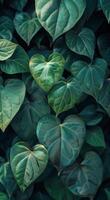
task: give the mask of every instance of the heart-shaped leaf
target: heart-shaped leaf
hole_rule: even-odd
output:
[[[64,59],[61,54],[60,54],[56,52],[56,53],[51,54],[48,59],[48,60],[42,55],[38,54],[33,56],[30,61],[30,70],[32,75],[35,80],[43,90],[48,92],[52,87],[61,77],[63,73],[64,67],[64,63],[65,63]]]
[[[89,57],[91,59],[92,59],[94,55],[95,45],[95,35],[91,29],[87,28],[83,28],[78,34],[74,32],[74,30],[69,31],[66,35],[66,43],[69,49],[76,53],[80,55],[83,55]]]
[[[94,197],[96,193],[98,188],[100,185],[102,181],[103,175],[103,165],[100,157],[96,153],[91,151],[91,152],[86,153],[85,158],[80,164],[73,165],[73,167],[71,166],[63,171],[62,171],[60,175],[61,179],[65,185],[69,188],[72,193],[81,197]]]
[[[107,62],[103,59],[97,58],[93,63],[89,63],[89,64],[83,61],[78,61],[74,62],[71,66],[71,70],[72,74],[74,75],[79,82],[84,93],[85,91],[87,94],[94,95],[96,96],[97,92],[102,88],[104,81],[105,76],[106,74],[107,66]]]
[[[17,46],[16,44],[8,40],[4,39],[0,39],[0,61],[2,61],[6,60],[12,56]]]
[[[78,156],[84,141],[86,132],[84,122],[77,116],[76,115],[70,116],[65,119],[63,123],[61,123],[59,119],[54,116],[50,115],[48,115],[41,118],[42,119],[38,122],[37,131],[36,129],[37,136],[40,142],[41,143],[45,145],[48,150],[50,158],[54,165],[59,169],[61,169],[67,166],[68,166],[74,162]]]
[[[24,41],[29,45],[31,40],[38,31],[40,30],[41,26],[37,18],[38,17],[32,17],[28,15],[30,14],[26,13],[22,13],[24,12],[17,14],[16,15],[14,21],[15,28],[17,32]]]
[[[20,80],[14,79],[10,79],[12,80],[9,80],[4,83],[3,84],[3,80],[1,80],[0,89],[0,128],[4,131],[18,111],[20,107],[23,102],[25,95],[25,91],[26,89],[24,83]]]
[[[39,144],[34,146],[31,150],[28,145],[24,142],[19,142],[15,144],[14,144],[11,149],[10,155],[10,159],[12,171],[17,182],[19,186],[22,191],[25,191],[27,187],[39,177],[45,169],[48,161],[48,155],[47,151],[44,146]]]
[[[42,1],[40,0],[36,0],[35,2],[36,12],[39,20],[42,25],[50,34],[53,38],[54,40],[64,33],[71,29],[79,20],[83,14],[86,6],[86,1],[84,0],[62,0],[51,0],[47,1],[47,0]]]
[[[79,83],[75,79],[71,79],[66,82],[67,81],[61,81],[56,84],[49,93],[48,96],[48,102],[49,104],[56,113],[57,115],[74,107],[80,100],[83,95],[83,94],[80,87]]]
[[[0,67],[2,71],[8,74],[14,74],[28,72],[29,70],[29,58],[25,51],[22,47],[18,46],[17,47],[14,53],[10,58],[5,61],[0,62]]]

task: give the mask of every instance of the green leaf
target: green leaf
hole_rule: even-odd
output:
[[[30,95],[30,99],[25,99],[24,103],[14,119],[13,120],[11,124],[14,130],[18,136],[24,140],[31,140],[35,134],[36,127],[39,120],[39,119],[45,115],[50,113],[50,109],[46,101],[46,99],[44,99],[44,97],[37,93],[35,94],[37,94],[34,98],[34,94],[32,95]]]
[[[0,61],[2,61],[6,60],[11,57],[16,49],[17,45],[14,43],[8,40],[4,39],[0,39]]]
[[[42,25],[50,34],[53,38],[53,40],[54,40],[64,33],[71,29],[71,28],[75,26],[75,25],[79,20],[83,14],[86,6],[86,1],[84,0],[66,0],[62,1],[56,0],[48,0],[50,1],[44,0],[36,0],[35,3],[36,12],[39,20]]]
[[[49,104],[56,113],[57,115],[74,107],[75,105],[75,104],[79,103],[79,100],[80,102],[82,95],[83,97],[83,94],[81,90],[80,86],[76,80],[74,79],[70,79],[70,80],[66,82],[67,81],[61,81],[56,84],[49,93],[48,96],[48,102]]]
[[[3,200],[9,200],[8,196],[4,193],[2,192],[0,192],[0,199]]]
[[[12,80],[9,80],[4,83],[3,84],[1,79],[0,90],[0,127],[3,132],[4,132],[7,127],[11,121],[18,111],[20,107],[23,102],[25,94],[25,87],[24,83],[20,80],[14,79],[10,79]]]
[[[5,162],[7,163],[2,164],[0,168],[0,182],[4,187],[7,192],[8,196],[11,197],[16,188],[17,187],[16,182],[13,176],[9,162]]]
[[[105,148],[106,146],[104,136],[104,134],[101,128],[99,127],[95,127],[91,128],[91,129],[87,131],[86,142],[88,144],[94,147],[99,148]]]
[[[1,29],[1,27],[0,26],[0,39],[3,39],[12,40],[12,34],[10,30],[3,28],[5,29]]]
[[[0,62],[0,67],[2,71],[8,74],[11,74],[24,73],[29,71],[29,58],[27,54],[24,49],[20,46],[17,46],[17,47],[14,53],[10,58],[5,61]]]
[[[107,69],[107,62],[105,60],[98,58],[92,63],[88,63],[84,61],[78,61],[74,62],[71,66],[71,71],[72,75],[76,77],[76,78],[79,82],[83,91],[84,92],[91,95],[96,95],[98,91],[102,88]]]
[[[47,92],[52,88],[55,83],[59,81],[59,80],[62,76],[64,68],[64,63],[65,63],[64,59],[61,54],[60,54],[56,52],[51,54],[47,60],[43,55],[38,54],[33,56],[30,61],[30,70],[33,77],[38,84],[43,90]]]
[[[0,19],[0,28],[1,30],[6,29],[10,31],[11,32],[13,32],[14,28],[12,19],[9,17],[5,16],[1,16]]]
[[[15,0],[17,1],[13,0],[10,0],[10,6],[15,9],[19,11],[22,11],[24,7],[25,7],[27,2],[29,1],[27,0]]]
[[[103,166],[102,162],[100,158],[96,153],[91,151],[91,152],[86,153],[84,160],[79,164],[74,165],[67,168],[62,171],[60,175],[61,179],[63,182],[73,194],[77,195],[81,197],[94,197],[102,181],[103,175]]]
[[[80,55],[83,55],[89,57],[91,59],[93,59],[95,48],[95,35],[93,31],[91,29],[87,28],[83,28],[78,34],[73,31],[75,30],[72,30],[66,34],[66,43],[69,49],[76,53]]]
[[[51,177],[53,178],[50,178],[44,182],[45,186],[46,189],[50,196],[55,200],[65,200],[63,199],[69,200],[73,200],[73,194],[64,186],[59,177],[55,176]]]
[[[41,143],[45,145],[48,150],[50,159],[53,163],[58,169],[61,169],[71,164],[75,161],[79,154],[84,141],[86,132],[84,123],[79,117],[75,115],[67,117],[62,124],[59,119],[54,116],[50,115],[48,115],[41,118],[42,119],[38,122],[37,131],[36,129],[37,136],[40,142]]]
[[[110,198],[110,189],[106,189],[103,191],[105,191],[107,198],[107,200],[109,200]]]
[[[37,32],[40,30],[41,26],[37,18],[37,17],[32,16],[32,17],[27,13],[23,12],[21,13],[16,14],[14,21],[15,28],[18,34],[27,44],[28,46],[30,43],[30,42]]]
[[[19,142],[12,146],[10,153],[10,159],[12,171],[17,182],[19,186],[22,191],[25,191],[27,187],[37,179],[42,173],[46,167],[48,160],[48,155],[47,151],[44,146],[39,144],[34,146],[34,147],[30,149],[28,145],[26,143],[22,142]]]
[[[110,21],[110,1],[108,0],[100,0],[100,5],[108,21],[109,24]]]

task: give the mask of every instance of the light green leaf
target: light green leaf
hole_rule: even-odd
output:
[[[18,111],[20,107],[23,102],[25,94],[25,87],[24,83],[20,80],[14,79],[10,79],[12,80],[9,80],[4,83],[3,84],[1,80],[0,89],[0,127],[2,131],[6,131],[5,130],[11,121]]]
[[[98,91],[102,88],[107,69],[107,62],[103,59],[98,58],[92,63],[87,63],[83,61],[78,61],[74,62],[71,66],[71,71],[72,75],[76,77],[76,78],[79,82],[83,91],[84,92],[91,95],[96,95]]]
[[[83,28],[78,34],[74,32],[74,30],[69,31],[66,35],[66,43],[69,49],[76,53],[80,55],[83,55],[89,57],[91,59],[93,59],[95,48],[95,35],[93,31],[91,29],[87,28]]]
[[[10,164],[11,163],[7,162],[3,164],[2,164],[0,168],[0,182],[4,187],[7,192],[8,196],[11,197],[16,188],[17,187],[16,182],[14,178],[11,170]]]
[[[8,74],[11,74],[24,73],[29,71],[29,58],[27,54],[23,48],[19,46],[18,45],[14,53],[10,58],[5,61],[0,62],[0,67],[2,71]]]
[[[0,192],[0,199],[3,200],[9,200],[8,196],[6,196],[8,195],[2,192]]]
[[[4,39],[0,39],[0,61],[2,61],[6,60],[12,56],[17,46],[16,44],[8,40]]]
[[[100,5],[108,21],[109,24],[110,21],[110,1],[108,0],[100,0]]]
[[[91,129],[87,131],[86,142],[88,144],[94,147],[99,148],[105,148],[106,146],[105,139],[104,138],[104,134],[101,128],[99,127],[93,127],[95,128],[91,128]]]
[[[32,16],[32,17],[27,13],[23,12],[21,13],[16,14],[14,21],[15,28],[18,34],[27,44],[28,46],[30,43],[30,42],[37,32],[40,30],[41,26],[37,18],[37,17]]]
[[[49,195],[55,200],[65,200],[63,199],[69,200],[73,200],[73,195],[63,184],[58,176],[52,176],[54,177],[50,178],[44,182],[45,187]]]
[[[47,92],[52,88],[55,83],[59,81],[59,80],[62,76],[64,68],[65,61],[61,54],[60,54],[56,52],[51,54],[47,60],[43,55],[38,54],[33,56],[30,61],[29,67],[32,75],[35,80],[43,90]]]
[[[71,29],[71,28],[75,26],[75,25],[79,20],[83,14],[86,7],[86,1],[84,0],[62,0],[64,1],[58,0],[36,0],[35,3],[36,12],[39,20],[42,25],[50,34],[53,38],[53,40],[54,40],[64,33]]]
[[[83,97],[83,94],[81,90],[80,86],[76,80],[74,79],[72,79],[66,82],[67,81],[61,81],[56,84],[49,93],[48,96],[48,102],[49,104],[56,113],[57,115],[74,107],[75,105],[75,104],[79,103],[79,100],[80,102],[82,95]]]
[[[62,171],[60,175],[61,179],[63,182],[73,194],[77,195],[81,197],[94,197],[102,181],[103,175],[103,165],[100,157],[96,153],[91,151],[92,152],[87,152],[85,156],[85,159],[79,164],[74,165],[67,168]]]
[[[65,119],[63,123],[61,123],[59,119],[52,115],[48,115],[41,118],[42,119],[38,122],[37,131],[36,129],[37,136],[40,142],[41,143],[45,145],[48,150],[50,159],[53,163],[58,169],[61,169],[70,165],[75,161],[79,154],[85,138],[86,131],[84,122],[78,116],[74,115],[70,116]]]
[[[17,182],[19,186],[22,191],[25,191],[27,187],[37,179],[42,173],[46,167],[48,160],[48,155],[47,151],[44,146],[39,144],[34,146],[34,147],[30,149],[28,145],[24,142],[19,142],[12,146],[10,153],[10,159],[12,171]]]

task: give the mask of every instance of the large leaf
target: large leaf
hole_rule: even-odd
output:
[[[28,72],[29,70],[29,58],[25,51],[22,47],[18,46],[17,47],[14,53],[10,58],[5,61],[0,62],[0,67],[2,71],[8,74],[12,74],[21,73]]]
[[[87,94],[96,95],[98,91],[102,88],[107,69],[107,62],[105,60],[98,58],[92,63],[87,63],[83,61],[78,61],[74,62],[71,66],[71,71],[72,73],[76,78],[79,82],[83,91],[87,93]]]
[[[47,151],[44,146],[39,144],[33,147],[34,148],[29,148],[29,147],[26,143],[22,142],[19,142],[12,146],[10,154],[10,159],[12,171],[17,182],[19,186],[22,191],[25,191],[27,187],[39,177],[46,167],[48,160],[48,155]]]
[[[12,56],[17,46],[16,44],[8,40],[4,39],[0,39],[0,61],[2,61],[6,60]]]
[[[70,190],[73,194],[84,197],[94,197],[102,181],[103,175],[103,166],[102,162],[100,158],[96,153],[91,151],[91,152],[86,153],[85,158],[80,164],[73,165],[73,167],[71,166],[63,171],[62,172],[60,175],[62,180],[64,183]]]
[[[23,13],[20,13],[16,14],[14,21],[15,28],[17,32],[20,36],[27,44],[28,46],[30,43],[30,42],[37,32],[40,30],[41,26],[37,18],[37,17],[32,16],[32,17],[27,13],[21,12]]]
[[[100,0],[100,5],[108,21],[109,24],[110,21],[110,1],[108,0]]]
[[[61,81],[56,84],[49,93],[48,96],[48,102],[49,104],[53,109],[56,113],[57,115],[74,107],[75,105],[75,104],[79,103],[80,100],[83,94],[82,93],[80,86],[76,80],[74,79],[68,81],[67,82],[65,81]]]
[[[91,128],[91,129],[87,131],[86,142],[88,144],[94,147],[99,148],[105,148],[106,146],[104,136],[104,134],[101,128],[99,127],[95,127]]]
[[[32,75],[35,80],[44,91],[49,91],[55,83],[59,81],[59,80],[62,76],[64,68],[64,59],[61,54],[57,53],[54,53],[49,56],[48,60],[42,55],[38,54],[33,56],[30,61],[30,70]]]
[[[17,187],[16,182],[13,176],[9,162],[5,162],[7,163],[2,164],[0,168],[0,182],[4,187],[7,192],[9,197],[11,197],[16,188]]]
[[[80,55],[83,55],[89,57],[91,59],[92,59],[94,55],[95,45],[95,35],[92,30],[87,28],[83,28],[78,34],[74,32],[74,30],[69,31],[66,35],[66,43],[69,49],[76,53]]]
[[[36,12],[39,20],[42,25],[50,34],[53,38],[54,40],[64,33],[71,29],[79,20],[83,14],[86,6],[86,1],[84,0],[63,0],[65,1],[57,0],[36,0],[35,2]]]
[[[69,200],[73,200],[73,194],[64,186],[59,177],[55,176],[45,181],[45,187],[50,196],[55,200],[65,200],[63,199]]]
[[[4,131],[18,111],[20,107],[23,102],[25,94],[25,87],[24,83],[20,80],[14,79],[12,79],[7,81],[4,84],[2,80],[1,79],[0,90],[0,128]]]
[[[38,140],[39,138],[40,143],[44,144],[48,150],[50,158],[54,165],[59,169],[61,169],[71,164],[75,161],[79,154],[84,141],[86,132],[84,123],[79,117],[75,115],[67,117],[62,124],[59,119],[54,116],[50,115],[46,115],[48,116],[45,116],[39,121],[36,132],[37,134]]]

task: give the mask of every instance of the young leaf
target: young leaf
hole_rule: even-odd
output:
[[[110,21],[110,1],[108,0],[100,0],[100,5],[108,21],[109,24]]]
[[[17,46],[17,47],[14,53],[10,58],[5,61],[0,62],[0,69],[4,72],[8,74],[11,74],[24,73],[29,71],[29,58],[27,54],[24,49],[20,46]]]
[[[105,148],[106,146],[104,136],[104,134],[101,128],[99,127],[93,127],[95,128],[91,128],[91,129],[87,131],[86,142],[88,144],[94,147],[99,148]]]
[[[31,73],[33,77],[38,84],[43,90],[47,92],[52,88],[55,83],[59,81],[59,80],[62,76],[64,68],[64,63],[65,63],[64,59],[61,54],[60,54],[56,52],[54,53],[53,53],[49,56],[48,60],[42,55],[38,54],[33,56],[30,61],[30,65],[29,63]]]
[[[20,107],[23,102],[25,95],[25,87],[24,83],[20,80],[14,79],[12,79],[5,82],[4,85],[1,82],[0,89],[0,127],[3,132],[4,132],[7,127],[11,121],[18,111]]]
[[[96,193],[98,188],[100,185],[102,181],[103,175],[103,165],[100,157],[96,153],[91,151],[86,153],[85,158],[80,164],[73,165],[73,167],[71,166],[66,169],[63,170],[60,175],[61,179],[63,182],[73,194],[77,195],[81,197],[94,197]]]
[[[79,20],[83,14],[86,6],[86,1],[84,0],[63,0],[64,1],[55,0],[45,1],[47,0],[40,1],[42,0],[36,0],[35,3],[36,12],[39,20],[42,25],[50,34],[53,38],[53,40],[54,40],[64,33],[71,29],[71,28],[75,26],[75,25]]]
[[[70,165],[75,161],[79,154],[84,141],[86,132],[84,123],[79,117],[75,115],[67,117],[62,124],[59,119],[54,116],[50,115],[49,115],[42,117],[38,124],[36,132],[38,138],[40,142],[41,143],[45,145],[48,150],[49,154],[49,156],[54,165],[59,169],[61,169]]]
[[[16,15],[14,21],[15,28],[18,34],[27,44],[28,46],[30,43],[30,42],[37,32],[40,30],[41,26],[37,18],[38,17],[32,17],[27,13],[22,13],[24,12],[17,14]]]
[[[14,144],[11,149],[10,154],[10,159],[12,171],[17,182],[19,186],[22,191],[25,191],[27,187],[37,179],[42,173],[46,167],[48,160],[48,155],[47,151],[44,146],[39,144],[34,146],[31,150],[26,143],[22,142],[17,142],[19,143]]]
[[[84,61],[78,61],[74,62],[71,66],[71,71],[72,75],[76,77],[76,78],[79,82],[83,91],[84,92],[91,95],[96,95],[98,91],[102,88],[107,69],[107,62],[105,60],[98,58],[92,63],[89,63],[89,64]]]
[[[17,46],[16,44],[8,40],[4,39],[0,39],[0,61],[2,61],[6,60],[12,56]]]
[[[50,178],[44,182],[45,186],[46,189],[50,196],[55,200],[65,200],[63,199],[69,200],[73,200],[73,194],[64,186],[59,177],[55,176],[51,178]]]
[[[76,80],[74,79],[72,79],[67,82],[65,81],[61,81],[56,84],[49,93],[48,96],[48,102],[49,104],[56,113],[57,115],[74,107],[75,105],[75,104],[79,103],[80,100],[83,95],[82,91],[81,90],[80,86]]]
[[[80,55],[83,55],[89,57],[91,59],[93,59],[95,48],[95,35],[93,31],[91,29],[87,28],[83,28],[79,34],[76,34],[74,31],[74,30],[69,31],[66,35],[66,43],[69,49],[76,53]]]

